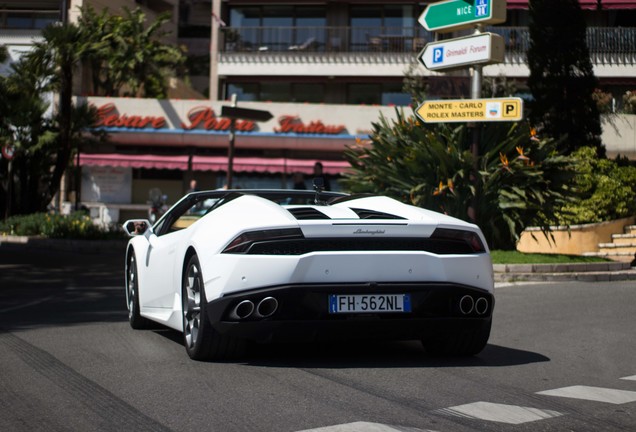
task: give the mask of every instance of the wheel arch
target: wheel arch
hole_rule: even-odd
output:
[[[188,263],[192,256],[197,255],[198,255],[194,247],[193,246],[189,246],[186,251],[184,255],[184,258],[182,263],[181,276],[181,284],[183,284],[183,279],[187,270],[187,267]]]
[[[128,291],[129,277],[129,269],[130,261],[131,257],[135,252],[134,248],[132,244],[128,244],[126,250],[124,268],[124,283],[127,309],[129,306],[129,295]],[[137,276],[139,272],[137,269]]]

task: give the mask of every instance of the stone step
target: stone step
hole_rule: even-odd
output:
[[[636,253],[636,242],[624,243],[618,243],[612,242],[614,243],[601,243],[598,245],[601,252],[602,251],[619,250],[619,251],[632,250]]]
[[[611,244],[604,244],[600,245],[598,252],[603,257],[618,261],[624,261],[629,258],[633,259],[636,255],[636,245],[618,245],[609,243]]]
[[[619,244],[636,244],[636,234],[612,234],[612,243]]]
[[[624,227],[624,232],[625,234],[629,234],[636,235],[636,225],[629,225]]]
[[[592,256],[610,259],[617,262],[631,263],[635,258],[636,251],[622,251],[613,249],[610,251],[588,252],[583,255],[586,256]]]

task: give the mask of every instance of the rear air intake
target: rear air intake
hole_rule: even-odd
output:
[[[398,216],[382,212],[366,209],[350,208],[357,214],[360,219],[385,219],[383,220],[390,219],[405,219],[405,218]]]
[[[294,208],[287,209],[296,219],[301,220],[316,220],[331,219],[327,215],[312,207],[298,207]]]

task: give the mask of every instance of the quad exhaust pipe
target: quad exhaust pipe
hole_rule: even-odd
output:
[[[473,313],[473,312],[481,316],[485,315],[489,309],[489,305],[488,300],[484,297],[480,297],[476,299],[469,295],[465,295],[459,300],[458,304],[460,312],[464,315],[469,315]]]
[[[274,314],[278,307],[278,301],[273,297],[266,297],[259,302],[256,308],[256,316],[264,318],[268,317]]]
[[[244,300],[238,303],[231,311],[229,315],[230,319],[237,320],[245,320],[251,317],[259,319],[272,316],[278,310],[278,301],[273,297],[266,297],[262,299],[255,305],[253,301],[249,300]]]
[[[234,319],[238,319],[240,320],[245,319],[252,315],[254,311],[255,307],[253,302],[249,300],[243,300],[235,306],[230,314],[230,318]]]

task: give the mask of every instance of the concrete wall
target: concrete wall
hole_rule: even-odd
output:
[[[566,227],[553,227],[552,235],[554,236],[554,241],[547,239],[539,228],[530,228],[525,230],[521,235],[517,247],[517,251],[528,253],[541,253],[556,254],[581,255],[587,252],[597,252],[599,249],[599,243],[610,243],[612,234],[622,234],[625,226],[634,224],[636,217],[631,217],[623,219],[595,224],[576,225],[571,227],[569,231]]]

